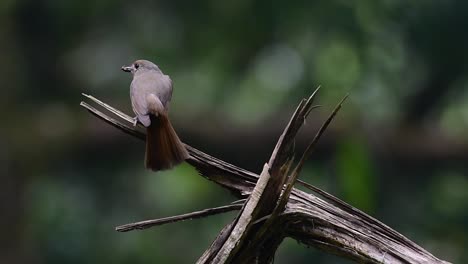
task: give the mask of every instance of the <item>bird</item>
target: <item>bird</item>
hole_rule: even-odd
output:
[[[186,160],[189,156],[188,151],[177,135],[169,119],[168,114],[169,104],[172,98],[173,86],[171,78],[163,73],[156,64],[150,61],[141,59],[134,62],[130,65],[121,67],[123,71],[132,73],[133,77],[130,87],[130,97],[133,111],[135,115],[133,126],[140,122],[146,129],[146,142],[145,167],[153,171],[158,171],[170,169]]]

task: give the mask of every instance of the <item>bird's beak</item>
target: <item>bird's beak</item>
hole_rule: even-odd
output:
[[[133,68],[132,66],[123,66],[121,67],[122,71],[128,72],[132,72]]]

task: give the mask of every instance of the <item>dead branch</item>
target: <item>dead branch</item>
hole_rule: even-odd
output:
[[[206,209],[181,215],[149,220],[142,221],[134,223],[127,224],[115,227],[115,230],[121,232],[125,232],[137,229],[141,230],[144,229],[169,223],[173,223],[186,220],[190,220],[227,212],[235,210],[238,210],[242,208],[242,204],[230,204],[232,205],[227,205],[219,207]]]
[[[304,182],[301,182],[314,193],[306,193],[293,187],[301,170],[302,164],[341,106],[341,102],[319,131],[292,171],[294,144],[295,137],[313,107],[312,103],[317,90],[307,99],[302,100],[280,138],[271,156],[270,161],[266,164],[260,176],[211,156],[187,145],[191,157],[186,161],[196,168],[202,176],[231,191],[235,196],[248,199],[243,205],[238,203],[230,206],[229,209],[241,209],[237,217],[222,230],[212,244],[196,263],[271,263],[277,247],[285,237],[290,237],[300,242],[349,259],[368,263],[449,263],[439,259],[402,235],[377,220],[320,189]],[[136,127],[130,126],[133,121],[131,117],[91,96],[84,95],[89,99],[128,123],[123,123],[112,118],[83,101],[81,105],[98,118],[126,133],[140,139],[145,140],[145,134]],[[126,225],[122,229],[130,227],[143,228],[159,224],[205,216],[207,212],[221,212],[227,208],[219,207],[219,211],[211,209],[179,216]]]

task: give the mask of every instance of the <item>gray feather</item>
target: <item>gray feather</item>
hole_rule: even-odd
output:
[[[168,111],[169,103],[172,97],[172,81],[168,76],[164,74],[157,68],[146,68],[141,66],[134,74],[134,77],[130,89],[131,100],[133,109],[138,119],[144,126],[148,127],[151,123],[148,115],[151,113],[157,115],[157,113],[164,114]],[[163,109],[160,109],[159,104],[154,104],[154,96],[162,103]]]

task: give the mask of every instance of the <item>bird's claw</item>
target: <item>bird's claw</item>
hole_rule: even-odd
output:
[[[133,125],[135,128],[138,122],[138,118],[136,117],[134,117],[133,120]]]

